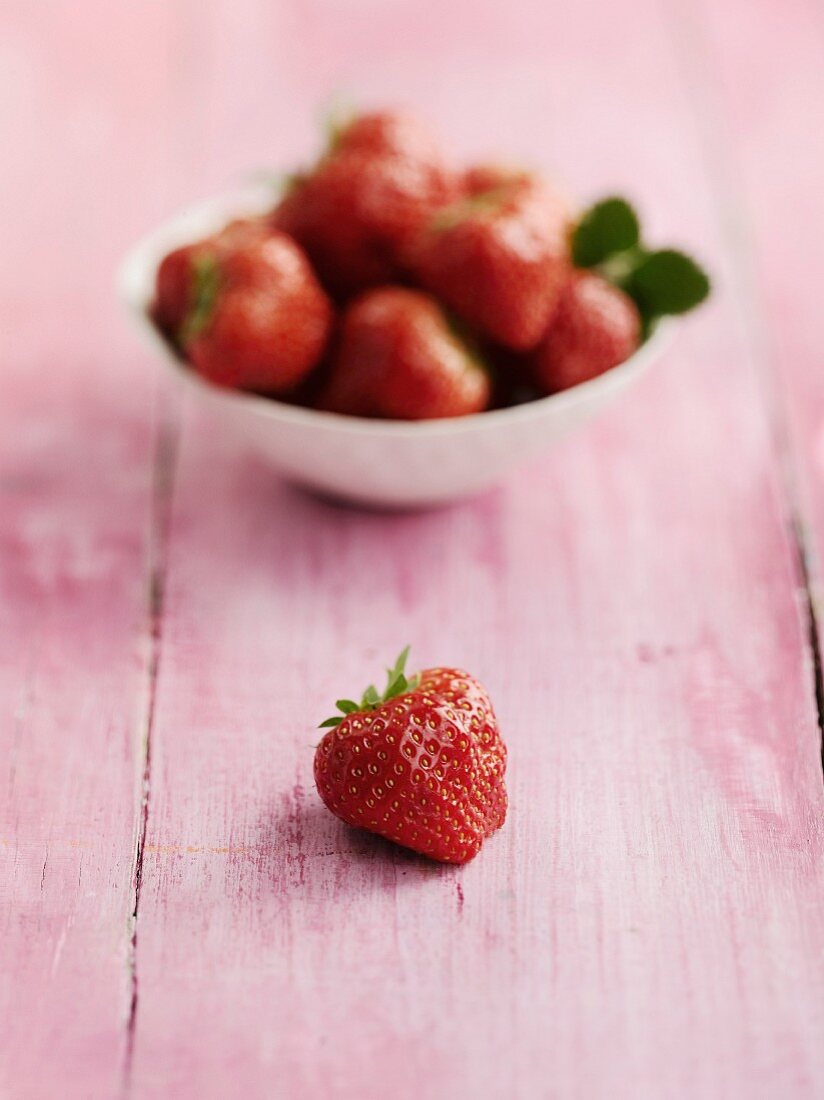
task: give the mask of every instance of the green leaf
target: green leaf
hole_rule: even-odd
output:
[[[595,204],[583,215],[574,231],[572,241],[572,255],[574,264],[579,267],[590,267],[601,263],[611,256],[637,246],[640,239],[639,221],[633,207],[625,200],[618,197],[610,197]]]
[[[389,700],[417,686],[420,677],[416,675],[408,678],[404,671],[411,647],[407,646],[399,655],[392,669],[387,670],[388,674],[387,686],[383,694],[379,694],[375,686],[371,683],[363,694],[360,703],[350,699],[338,699],[336,705],[345,717],[358,712],[372,710]],[[345,720],[343,716],[336,716],[325,721],[319,728],[335,727]]]
[[[404,672],[405,667],[410,651],[410,647],[408,644],[399,655],[392,669],[388,671],[388,681],[390,684],[400,675]]]
[[[374,685],[370,685],[364,692],[361,703],[361,708],[368,707],[374,707],[381,701],[380,697]]]
[[[383,697],[383,702],[391,699],[405,692],[408,687],[408,680],[402,672],[398,677],[388,685]]]
[[[666,249],[648,253],[640,261],[627,280],[626,289],[633,298],[644,316],[650,318],[668,314],[682,314],[694,308],[707,298],[710,290],[710,281],[708,276],[698,264],[688,256],[675,250]]]

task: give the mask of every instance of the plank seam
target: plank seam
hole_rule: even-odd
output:
[[[724,113],[722,97],[718,89],[717,66],[704,31],[690,15],[683,0],[664,0],[665,19],[682,76],[682,84],[697,130],[699,150],[705,160],[711,195],[720,223],[720,234],[728,245],[738,290],[733,288],[733,298],[746,332],[755,329],[755,335],[744,337],[755,371],[756,381],[778,466],[784,527],[792,552],[800,599],[803,630],[809,645],[813,699],[822,771],[824,781],[824,675],[821,636],[822,627],[816,607],[815,591],[814,546],[806,531],[789,424],[789,412],[775,369],[766,328],[759,319],[763,314],[752,255],[752,231],[742,203],[733,201],[730,179],[736,175],[732,155],[728,152],[733,146],[718,121]]]
[[[824,776],[824,671],[822,667],[821,636],[822,624],[817,613],[808,544],[798,513],[793,511],[793,537],[802,584],[802,593],[811,654],[817,721],[821,745],[822,776]]]
[[[131,871],[132,895],[128,960],[130,996],[126,1027],[126,1046],[123,1073],[123,1093],[127,1096],[130,1090],[139,1000],[139,979],[137,963],[138,927],[151,796],[152,745],[162,644],[171,506],[179,438],[179,424],[176,416],[164,410],[159,424],[153,460],[153,481],[151,498],[150,543],[148,575],[148,624],[147,697],[143,723],[142,752],[139,763],[141,778],[137,834]]]

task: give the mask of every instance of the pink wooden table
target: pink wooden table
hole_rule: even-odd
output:
[[[821,286],[824,174],[824,8],[812,0],[636,0],[572,3],[416,0],[152,0],[140,3],[5,0],[0,55],[2,261],[0,291],[0,1097],[195,1097],[811,1097],[824,1095],[824,846],[818,601],[824,540],[824,313]],[[715,300],[684,327],[665,363],[601,420],[484,497],[438,513],[390,518],[329,508],[290,489],[165,386],[113,301],[115,261],[137,235],[182,203],[229,186],[249,169],[290,166],[312,150],[316,112],[336,89],[364,103],[413,102],[436,117],[458,156],[495,152],[560,169],[583,198],[622,189],[638,197],[654,234],[694,247],[717,274]],[[433,867],[342,826],[321,807],[310,778],[315,725],[342,691],[361,685],[408,640],[418,661],[466,664],[490,686],[509,743],[511,815],[503,830],[465,870]]]

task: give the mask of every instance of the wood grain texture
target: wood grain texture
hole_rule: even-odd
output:
[[[470,7],[408,0],[215,0],[121,7],[50,3],[45,17],[16,4],[5,71],[28,91],[39,127],[27,127],[11,96],[0,97],[0,120],[20,155],[0,180],[13,219],[0,278],[3,400],[0,404],[0,732],[8,795],[0,799],[0,1089],[12,1097],[269,1097],[814,1097],[824,1091],[824,807],[807,604],[791,517],[818,519],[813,282],[774,274],[781,259],[814,271],[804,224],[820,224],[812,187],[822,156],[807,146],[805,101],[818,86],[815,10],[792,0],[792,30],[766,1],[689,8],[646,0],[554,6],[474,0]],[[449,510],[393,518],[335,509],[287,487],[242,447],[219,438],[202,409],[185,405],[177,461],[173,428],[157,442],[150,415],[151,363],[120,330],[108,297],[112,265],[129,238],[176,202],[211,193],[257,166],[287,167],[311,152],[315,111],[337,90],[366,102],[411,101],[437,117],[455,156],[497,153],[562,169],[574,194],[635,193],[654,236],[693,246],[717,273],[715,301],[683,329],[667,361],[607,416],[492,493]],[[435,867],[340,824],[321,807],[311,780],[312,745],[330,701],[367,683],[407,641],[417,662],[465,664],[489,686],[510,748],[510,820],[465,869]],[[791,418],[768,406],[759,366],[772,354]],[[755,318],[746,279],[749,228],[766,311]],[[747,104],[763,59],[769,59],[769,92]],[[739,192],[749,205],[729,223]]]
[[[824,538],[824,375],[821,369],[819,296],[815,274],[822,225],[821,196],[824,189],[824,162],[820,142],[811,137],[824,127],[824,11],[820,4],[798,0],[780,9],[763,0],[754,6],[732,1],[680,13],[684,59],[693,72],[702,69],[709,77],[695,102],[712,159],[719,169],[719,189],[730,229],[739,239],[739,279],[746,316],[763,360],[769,397],[778,420],[778,445],[785,453],[789,489],[805,549],[820,638],[824,616],[822,565]]]
[[[702,251],[720,274],[717,302],[685,330],[667,366],[612,415],[494,494],[450,511],[398,519],[336,511],[281,486],[250,454],[217,440],[200,411],[188,409],[174,503],[138,952],[139,1000],[132,1084],[136,1094],[358,1096],[398,1095],[560,1096],[813,1095],[822,1087],[822,791],[805,616],[769,418],[763,409],[713,189],[661,11],[643,2],[620,10],[583,5],[568,13],[478,5],[478,19],[432,44],[423,34],[435,15],[425,6],[369,7],[368,45],[350,5],[311,4],[311,64],[304,25],[267,38],[267,16],[245,7],[269,53],[244,83],[230,75],[247,59],[228,9],[213,7],[216,26],[234,28],[199,79],[222,88],[221,111],[246,120],[242,144],[251,149],[270,124],[251,111],[276,71],[306,103],[321,100],[334,78],[379,102],[403,94],[437,112],[455,150],[480,153],[489,144],[529,158],[540,129],[545,159],[563,164],[575,189],[630,188],[644,200],[654,232],[676,234]],[[506,830],[463,872],[432,868],[342,826],[323,811],[311,785],[312,725],[332,699],[367,680],[407,640],[420,662],[463,662],[491,687],[510,744],[512,813]]]
[[[45,400],[37,375],[52,352],[29,339],[19,375],[4,374],[4,392],[11,401],[0,412],[0,477],[3,519],[0,547],[0,738],[3,762],[0,804],[0,1013],[0,1093],[9,1097],[59,1096],[68,1075],[84,1083],[85,1095],[112,1095],[119,1086],[130,993],[129,954],[134,798],[133,761],[145,709],[142,640],[144,625],[149,440],[145,423],[84,385],[74,394],[58,379]]]
[[[169,37],[161,5],[144,5],[140,14],[87,3],[81,18],[73,4],[4,5],[4,30],[0,47],[0,139],[5,153],[0,183],[3,259],[0,269],[0,1021],[0,1095],[11,1100],[117,1096],[122,1087],[132,989],[133,870],[142,750],[148,712],[149,590],[153,464],[152,374],[124,326],[112,290],[113,268],[122,250],[163,208],[170,167],[167,137],[157,122],[166,79],[149,84],[139,78],[151,53],[161,58]],[[124,202],[139,180],[140,200]]]

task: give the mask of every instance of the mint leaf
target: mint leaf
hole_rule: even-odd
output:
[[[572,239],[572,258],[576,267],[591,267],[601,263],[614,254],[633,248],[640,242],[640,228],[636,213],[627,201],[618,197],[610,197],[595,204],[583,215],[574,231]]]
[[[697,263],[685,254],[671,249],[649,252],[642,258],[627,280],[626,289],[638,306],[642,314],[647,317],[684,313],[694,308],[707,298],[710,290],[710,278]]]

